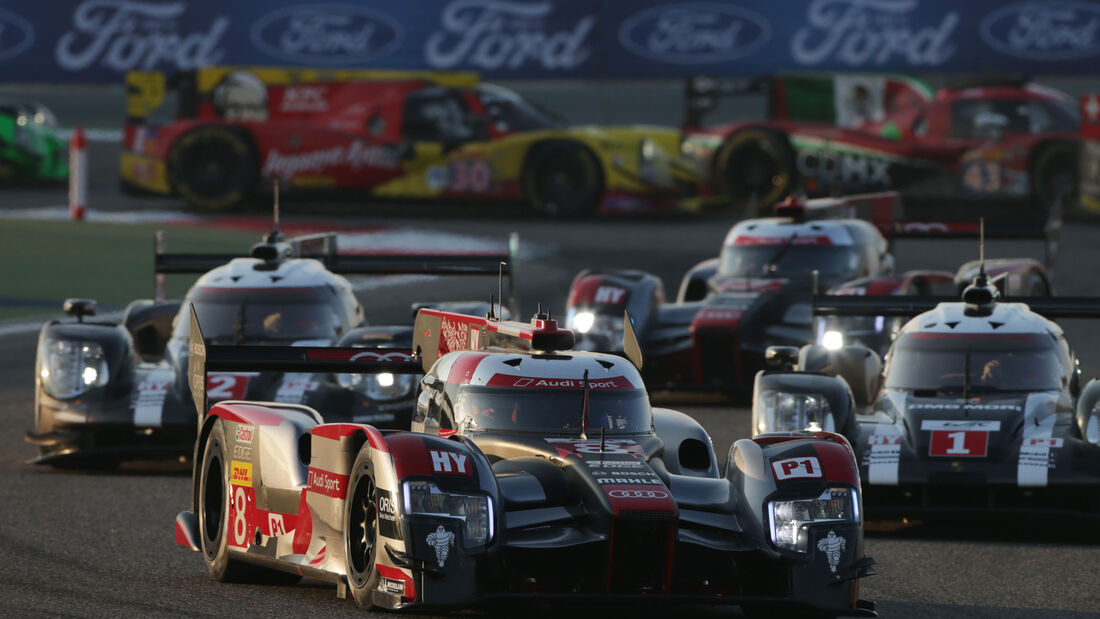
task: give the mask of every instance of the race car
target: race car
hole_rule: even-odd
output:
[[[312,188],[365,190],[371,197],[521,201],[547,215],[576,216],[601,211],[637,212],[675,208],[679,185],[693,186],[698,179],[694,163],[679,163],[679,131],[670,127],[567,127],[551,114],[504,87],[478,83],[476,74],[458,73],[208,67],[173,77],[172,86],[179,94],[179,109],[174,119],[156,124],[148,118],[164,101],[167,79],[159,72],[128,73],[128,118],[122,143],[121,176],[126,186],[156,193],[180,195],[195,209],[222,210],[237,206],[270,179],[279,180],[293,192]]]
[[[84,320],[95,313],[95,301],[70,299],[63,309],[77,321],[50,321],[41,328],[36,359],[34,428],[25,439],[39,448],[35,463],[59,466],[116,466],[120,461],[179,457],[191,452],[198,428],[186,379],[188,327],[187,308],[193,307],[203,319],[211,341],[271,345],[338,345],[361,347],[361,356],[388,360],[408,358],[411,344],[411,325],[371,325],[345,274],[511,274],[516,255],[359,255],[338,253],[334,234],[287,239],[276,230],[252,248],[251,256],[161,253],[159,244],[154,267],[159,279],[170,273],[203,273],[181,301],[164,301],[162,282],[154,298],[130,302],[120,322]],[[232,372],[210,374],[206,392],[212,400],[249,398],[282,402],[336,405],[345,421],[366,421],[381,427],[408,427],[415,400],[415,377],[393,374],[359,375]]]
[[[809,428],[833,429],[849,438],[859,459],[869,514],[886,517],[934,517],[972,511],[987,517],[1053,510],[1095,516],[1100,510],[1100,392],[1100,382],[1092,381],[1082,389],[1077,360],[1054,317],[1100,317],[1100,298],[1003,299],[982,269],[960,298],[868,296],[823,296],[815,299],[815,312],[824,314],[913,316],[902,329],[883,362],[875,351],[854,344],[828,351],[818,346],[770,349],[776,368],[757,374],[754,386],[753,430],[763,432]]]
[[[741,220],[729,230],[718,257],[697,264],[684,275],[674,303],[667,303],[660,277],[634,270],[584,270],[573,279],[568,296],[566,323],[579,334],[578,348],[615,353],[624,328],[623,310],[630,311],[646,355],[645,378],[651,388],[722,390],[734,395],[748,395],[755,372],[764,367],[765,348],[774,345],[801,345],[816,342],[838,345],[841,335],[884,351],[900,324],[880,318],[836,318],[814,322],[809,303],[815,289],[850,295],[875,294],[908,295],[953,292],[964,287],[976,264],[964,264],[957,273],[921,269],[896,274],[889,241],[898,238],[963,238],[977,232],[977,223],[898,222],[899,195],[887,192],[838,199],[788,200],[776,206],[777,217]],[[1050,285],[1043,265],[1034,259],[1010,259],[992,264],[1014,294],[1049,295]],[[995,229],[999,236],[1024,236],[1040,232],[1008,226]]]
[[[204,374],[210,370],[273,369],[298,372],[423,372],[413,431],[383,431],[366,424],[328,422],[343,411],[245,401],[220,402],[208,410],[196,445],[192,507],[176,516],[175,543],[198,552],[217,581],[244,578],[281,582],[303,576],[336,583],[339,596],[350,595],[360,606],[385,608],[452,607],[517,600],[628,604],[737,604],[764,609],[776,606],[841,615],[875,616],[872,603],[858,600],[859,579],[873,573],[873,560],[863,555],[860,491],[851,449],[839,434],[785,433],[740,440],[731,445],[724,474],[720,474],[710,438],[699,424],[681,412],[651,407],[636,365],[641,359],[632,345],[630,358],[572,351],[573,334],[542,313],[526,323],[421,309],[413,332],[417,362],[356,359],[356,349],[231,347],[205,344],[197,319],[191,324],[191,383],[196,403],[204,414]]]
[[[866,75],[791,75],[751,80],[691,79],[686,88],[688,114],[683,149],[709,171],[706,191],[755,210],[767,206],[792,193],[807,192],[811,197],[897,189],[906,197],[907,219],[974,220],[980,217],[1043,223],[1057,202],[1064,202],[1068,214],[1077,208],[1079,114],[1076,102],[1064,93],[1020,80],[1003,80],[935,90],[917,80],[896,76]],[[768,98],[768,119],[703,127],[702,118],[716,108],[720,97],[763,92]]]
[[[68,162],[67,141],[57,133],[57,121],[52,111],[43,105],[4,98],[0,98],[0,182],[11,183],[23,183],[41,181],[65,181],[68,177]]]

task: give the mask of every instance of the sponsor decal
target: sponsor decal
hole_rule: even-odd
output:
[[[627,499],[666,499],[670,496],[665,490],[655,489],[651,490],[631,489],[614,489],[607,492],[608,496],[612,498]]]
[[[382,353],[370,351],[357,353],[349,358],[349,361],[365,360],[368,361],[405,361],[411,359],[410,354],[399,352],[394,352]]]
[[[144,2],[132,0],[86,0],[75,9],[71,28],[59,37],[55,51],[55,59],[62,68],[71,71],[81,71],[98,64],[117,71],[148,70],[166,64],[181,70],[219,64],[226,52],[219,45],[230,23],[228,16],[216,15],[205,30],[181,34],[175,21],[189,8],[185,2]]]
[[[644,463],[638,460],[629,460],[617,461],[600,460],[591,468],[595,472],[601,469],[624,468],[640,468],[644,466]],[[614,472],[606,474],[632,474],[634,473],[622,472]]]
[[[964,164],[962,168],[962,185],[965,190],[976,193],[999,192],[1003,187],[1002,180],[1001,163],[994,161],[975,161]]]
[[[1000,420],[987,420],[983,421],[975,420],[923,420],[921,424],[921,430],[965,430],[988,431],[1000,431]],[[1018,407],[1007,410],[1020,410]]]
[[[832,241],[830,237],[826,235],[803,235],[795,236],[793,239],[789,236],[769,236],[747,235],[742,234],[735,238],[733,244],[736,245],[748,245],[752,246],[769,245],[785,245],[789,243],[792,245],[833,245]]]
[[[611,286],[599,286],[595,292],[593,301],[597,303],[618,305],[621,304],[628,290],[619,287]]]
[[[980,31],[983,41],[992,48],[1004,54],[1027,60],[1056,61],[1086,58],[1100,54],[1100,6],[1085,2],[1048,1],[1044,2],[1018,2],[991,12],[981,23]]]
[[[797,478],[823,478],[823,471],[821,465],[816,457],[800,457],[772,461],[772,466],[776,479],[780,481]]]
[[[704,309],[699,311],[696,317],[696,321],[737,321],[745,314],[744,310],[722,309]]]
[[[601,439],[546,438],[545,440],[553,445],[563,457],[571,453],[584,454],[628,454],[645,455],[640,446],[634,441],[630,439],[606,439],[601,447]]]
[[[446,186],[449,191],[457,193],[475,193],[479,194],[488,193],[492,187],[493,175],[492,167],[488,159],[482,158],[470,158],[451,161],[447,169],[447,182]]]
[[[583,389],[585,380],[577,378],[544,378],[526,377],[504,374],[493,374],[486,386],[497,387],[541,389]],[[608,390],[633,389],[633,385],[624,376],[618,376],[598,380],[588,379],[588,388],[592,390]]]
[[[1023,446],[1027,447],[1060,448],[1064,446],[1064,438],[1038,437],[1033,437],[1023,439]]]
[[[347,4],[312,4],[286,7],[267,14],[257,20],[250,30],[250,38],[258,50],[272,57],[298,64],[343,65],[364,62],[386,56],[399,48],[404,38],[404,30],[399,21],[381,10]]]
[[[931,11],[919,12],[919,0],[813,0],[807,7],[806,24],[796,30],[791,41],[791,54],[796,63],[808,66],[834,63],[851,67],[876,67],[900,61],[912,66],[931,67],[942,65],[954,55],[956,48],[951,41],[961,20],[957,11],[947,11],[936,22],[918,25],[912,22],[918,14],[925,15]]]
[[[236,427],[235,436],[237,442],[250,445],[252,443],[255,429],[254,426],[246,424],[241,424]]]
[[[316,469],[311,467],[308,472],[308,482],[309,490],[315,493],[335,498],[344,498],[346,495],[346,488],[348,479],[348,475],[342,475],[320,469]]]
[[[233,491],[230,507],[231,535],[230,544],[239,547],[248,547],[250,540],[247,514],[251,501],[243,485],[237,485]],[[251,464],[249,468],[249,488],[251,485]],[[234,474],[237,468],[234,467]]]
[[[249,379],[249,375],[239,374],[211,373],[207,375],[206,390],[208,401],[213,402],[230,399],[242,399],[246,396]]]
[[[429,166],[426,171],[426,184],[429,189],[436,190],[441,190],[447,188],[449,184],[449,171],[447,166]]]
[[[382,577],[381,582],[383,591],[396,595],[404,595],[405,589],[405,585],[404,580],[388,578],[389,577]]]
[[[282,97],[276,108],[283,112],[308,113],[318,113],[328,111],[328,105],[326,95],[328,87],[324,85],[298,85],[294,86],[288,86],[283,90]]]
[[[867,446],[886,445],[900,445],[902,440],[900,435],[874,434],[868,436]]]
[[[244,462],[233,460],[231,463],[231,472],[230,481],[231,485],[251,488],[253,484],[252,473],[252,464],[248,462]]]
[[[831,573],[836,573],[843,552],[846,546],[846,540],[842,537],[838,535],[831,529],[826,536],[818,540],[817,549],[824,554]]]
[[[377,503],[379,528],[379,532],[382,536],[394,539],[400,539],[396,521],[396,506],[392,495],[389,491],[383,490],[378,490],[377,497]]]
[[[629,472],[608,472],[605,474],[616,475],[631,475],[622,477],[597,477],[596,482],[601,485],[629,484],[640,485],[661,485],[660,478],[654,474],[650,474]],[[592,472],[597,474],[597,471]]]
[[[435,473],[446,473],[455,474],[472,475],[468,456],[451,451],[445,450],[429,450],[429,454],[432,462],[432,468]]]
[[[985,431],[949,430],[932,430],[929,448],[929,456],[952,457],[986,457],[987,449],[989,432]]]
[[[13,12],[0,8],[0,61],[15,57],[27,50],[35,42],[35,34],[33,26],[24,18]]]
[[[466,323],[454,320],[445,316],[442,320],[440,329],[441,341],[441,347],[440,352],[462,350],[466,348],[470,329]]]
[[[233,458],[239,460],[251,460],[252,447],[248,446],[234,445],[233,448]]]
[[[888,174],[890,161],[848,152],[800,150],[796,157],[796,166],[802,175],[830,182],[838,182],[863,186],[887,187],[892,184]]]
[[[453,0],[442,9],[439,28],[427,38],[424,50],[426,63],[433,68],[450,69],[461,66],[482,70],[520,70],[532,65],[548,70],[569,70],[581,65],[591,56],[588,40],[596,22],[595,15],[585,15],[570,27],[550,32],[545,23],[555,6],[550,2],[511,2],[504,0]]]
[[[282,514],[274,513],[268,513],[268,527],[270,536],[275,537],[286,535],[287,531],[284,519]]]
[[[304,173],[314,173],[333,166],[349,166],[353,171],[365,167],[372,167],[384,169],[395,169],[399,164],[397,156],[387,148],[368,144],[361,140],[356,140],[348,146],[343,145],[303,152],[285,153],[273,148],[268,150],[263,167],[263,174],[273,178],[288,178]]]
[[[426,539],[427,543],[434,549],[437,563],[440,568],[443,568],[450,553],[450,549],[454,544],[455,537],[454,533],[447,530],[440,524],[436,530],[428,535]]]
[[[619,42],[629,51],[640,56],[671,64],[700,64],[724,62],[748,55],[760,49],[771,38],[771,26],[767,19],[758,13],[734,5],[712,2],[661,5],[638,13],[623,21],[618,33]]]

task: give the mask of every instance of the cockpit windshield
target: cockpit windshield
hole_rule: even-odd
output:
[[[486,110],[486,114],[491,122],[496,123],[500,130],[510,132],[532,131],[552,128],[560,125],[561,121],[551,113],[523,98],[514,92],[498,86],[482,84],[477,91],[479,97]]]
[[[910,333],[901,335],[891,350],[886,370],[885,387],[910,390],[934,390],[942,392],[962,392],[965,384],[967,392],[1026,391],[1061,390],[1067,384],[1068,374],[1053,336],[1040,333],[982,334]]]
[[[853,245],[820,245],[802,244],[796,239],[775,244],[738,244],[724,246],[721,250],[718,275],[740,277],[787,277],[808,275],[816,269],[823,278],[830,280],[843,280],[861,276],[864,268],[861,252]]]
[[[459,393],[455,406],[456,421],[463,430],[483,430],[537,432],[551,434],[581,432],[584,389],[541,389],[464,386]],[[646,391],[634,389],[591,389],[589,393],[588,433],[604,430],[608,433],[640,433],[650,431],[652,426],[651,411]]]
[[[341,333],[342,327],[333,306],[332,295],[327,289],[316,287],[257,289],[239,289],[207,287],[198,289],[189,299],[195,308],[204,336],[213,343],[284,344],[299,340],[318,339],[331,340]],[[180,319],[175,324],[173,338],[188,338],[189,320]],[[187,316],[186,305],[178,315]]]

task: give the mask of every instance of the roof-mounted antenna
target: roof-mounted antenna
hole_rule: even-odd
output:
[[[962,295],[962,299],[966,306],[964,313],[970,316],[986,316],[992,313],[997,294],[997,289],[990,285],[984,266],[984,217],[979,222],[979,270],[971,285],[965,288]]]
[[[264,241],[270,243],[277,242],[280,238],[281,234],[279,230],[280,224],[280,181],[276,178],[273,182],[273,228]]]
[[[499,305],[497,313],[497,321],[501,320],[502,315],[503,285],[503,268],[508,263],[501,261],[498,265],[498,303]]]
[[[489,295],[489,308],[485,318],[488,320],[497,320],[497,318],[494,314],[495,305],[494,304],[494,297],[491,292]]]
[[[581,440],[587,440],[586,429],[588,425],[589,411],[589,389],[590,389],[588,380],[589,374],[589,370],[585,369],[582,380],[583,388],[582,419],[580,437]]]

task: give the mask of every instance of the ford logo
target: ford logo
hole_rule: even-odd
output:
[[[1100,54],[1100,6],[1084,2],[1056,1],[1052,2],[1022,2],[1003,7],[989,14],[981,23],[981,35],[986,44],[1002,53],[1021,58],[1048,61],[1057,61],[1086,58]]]
[[[0,8],[0,61],[15,57],[29,48],[34,43],[34,30],[29,22],[12,12]]]
[[[401,44],[404,34],[401,25],[389,15],[376,10],[358,6],[333,4],[291,6],[271,12],[258,20],[253,26],[250,33],[253,44],[265,54],[294,63],[330,65],[357,64],[389,54]]]
[[[619,42],[634,54],[671,64],[703,64],[727,61],[751,54],[764,45],[771,37],[771,26],[765,17],[747,9],[727,4],[707,3],[688,3],[657,6],[641,12],[627,19],[619,29]]]

